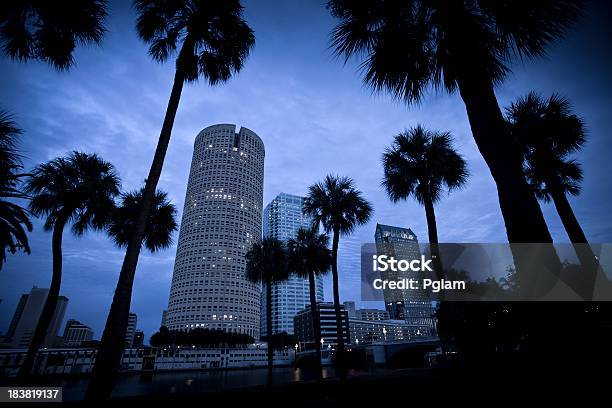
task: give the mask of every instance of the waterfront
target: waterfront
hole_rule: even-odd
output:
[[[248,369],[214,370],[197,371],[193,370],[147,373],[125,373],[120,375],[112,397],[125,397],[153,395],[182,394],[212,392],[265,385],[267,378],[267,368],[252,368]],[[89,378],[78,377],[48,377],[42,382],[46,386],[63,386],[63,397],[65,401],[75,401],[83,399]],[[273,371],[273,384],[278,385],[315,380],[316,376],[313,370],[289,367],[275,367]],[[354,377],[384,373],[386,369],[376,369],[371,371],[361,371],[349,370],[348,377]],[[333,367],[323,367],[323,379],[335,378],[335,373]]]

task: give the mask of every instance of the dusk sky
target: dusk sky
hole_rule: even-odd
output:
[[[182,213],[194,139],[200,130],[215,123],[233,123],[255,131],[265,143],[264,206],[280,192],[304,195],[309,185],[330,173],[351,176],[375,209],[371,222],[340,241],[341,300],[359,300],[359,250],[362,243],[372,242],[376,222],[411,228],[423,242],[428,238],[424,210],[414,201],[391,204],[380,185],[382,176],[381,155],[397,133],[416,124],[453,133],[457,149],[467,159],[471,175],[467,187],[444,197],[436,207],[440,242],[504,242],[506,238],[493,180],[471,136],[464,105],[457,94],[430,93],[419,106],[407,106],[384,94],[374,95],[362,85],[356,61],[345,65],[329,50],[329,34],[335,22],[320,0],[244,1],[246,19],[255,32],[257,42],[243,70],[226,84],[212,88],[202,81],[184,88],[159,188],[165,190]],[[24,132],[21,143],[27,169],[73,150],[98,154],[116,166],[126,191],[140,187],[149,169],[172,84],[175,63],[157,64],[147,55],[147,46],[139,40],[134,29],[135,13],[128,1],[111,1],[106,35],[100,47],[79,47],[75,55],[76,66],[68,72],[58,72],[43,63],[19,63],[0,57],[1,108],[10,112]],[[550,47],[546,58],[514,63],[513,72],[496,91],[502,107],[533,89],[547,97],[555,91],[571,99],[575,112],[585,120],[588,130],[588,144],[577,157],[584,166],[583,194],[570,200],[590,242],[612,242],[612,162],[609,157],[612,150],[612,65],[610,59],[612,8],[602,2],[593,2],[564,40]],[[124,252],[114,247],[104,234],[91,232],[77,239],[67,229],[64,235],[64,272],[61,293],[70,299],[65,318],[75,318],[92,327],[99,339],[107,316]],[[0,275],[0,330],[5,333],[20,295],[35,286],[48,287],[51,276],[51,234],[43,231],[39,220],[30,236],[32,255],[10,255]],[[138,316],[138,327],[148,337],[159,328],[162,312],[167,306],[176,246],[153,255],[142,251],[133,292],[132,309]],[[555,242],[569,241],[552,205],[541,204]],[[331,278],[325,283],[325,300],[331,300]]]

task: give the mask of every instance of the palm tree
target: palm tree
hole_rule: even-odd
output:
[[[567,198],[568,194],[576,196],[580,193],[582,177],[580,163],[568,157],[582,148],[586,141],[586,132],[583,120],[572,113],[571,105],[568,99],[555,94],[546,99],[534,92],[531,92],[510,105],[506,111],[513,138],[520,148],[524,163],[524,169],[527,180],[538,198],[546,202],[553,201],[567,233],[576,250],[582,265],[592,267],[598,264],[597,260],[577,219]]]
[[[106,16],[106,0],[52,1],[23,0],[21,1],[4,1],[0,7],[0,40],[4,53],[11,58],[24,61],[29,60],[39,60],[50,64],[59,70],[66,70],[74,64],[73,53],[78,44],[99,44],[104,36],[105,30],[103,23]]]
[[[27,181],[24,191],[31,195],[30,210],[37,217],[46,217],[44,229],[48,231],[52,230],[52,249],[53,265],[52,278],[48,294],[29,346],[28,352],[18,374],[21,379],[30,375],[36,354],[45,339],[49,324],[55,311],[62,278],[62,239],[65,226],[72,223],[72,234],[80,236],[90,229],[99,230],[105,228],[114,210],[114,197],[119,194],[120,182],[113,165],[94,154],[72,152],[66,157],[59,157],[36,167]]]
[[[6,112],[0,111],[0,271],[6,259],[6,250],[14,254],[19,248],[29,254],[30,249],[26,230],[31,231],[32,227],[27,210],[17,204],[7,200],[22,199],[27,199],[27,195],[20,190],[20,180],[24,175],[20,172],[23,167],[21,157],[16,148],[17,139],[20,135],[21,131]]]
[[[153,253],[171,246],[173,242],[172,237],[173,232],[177,230],[178,226],[176,219],[176,207],[167,199],[167,193],[158,190],[154,198],[153,207],[149,216],[145,230],[145,235],[143,241],[144,246]],[[107,233],[114,241],[117,246],[121,248],[126,247],[129,241],[130,235],[133,231],[142,200],[143,190],[124,193],[121,196],[121,203],[116,209],[110,222],[107,228]]]
[[[393,146],[385,151],[382,159],[384,170],[383,185],[389,197],[394,203],[412,197],[425,208],[428,230],[430,249],[438,278],[442,280],[444,276],[438,248],[438,236],[434,206],[440,199],[444,188],[451,190],[462,187],[466,182],[469,175],[465,161],[453,148],[451,135],[446,132],[429,131],[419,125],[397,135],[394,139]]]
[[[318,228],[313,227],[309,229],[301,228],[298,231],[295,238],[288,240],[287,245],[289,271],[302,278],[309,280],[311,317],[313,322],[315,350],[318,377],[320,375],[321,363],[321,332],[317,310],[315,281],[315,277],[320,277],[330,271],[331,262],[331,253],[328,248],[329,238],[326,234],[318,234]]]
[[[267,353],[268,361],[268,383],[271,383],[271,372],[273,365],[273,348],[272,339],[273,335],[272,320],[272,286],[277,283],[287,280],[289,276],[287,265],[287,253],[285,244],[276,238],[272,237],[267,237],[258,242],[254,243],[246,255],[246,278],[252,282],[264,285],[266,292],[266,319],[268,343],[268,349]]]
[[[341,235],[348,235],[353,232],[356,226],[367,223],[373,210],[371,204],[363,198],[361,192],[355,188],[353,180],[347,177],[329,175],[322,181],[310,186],[308,195],[305,199],[303,209],[305,215],[312,217],[314,226],[322,225],[326,233],[332,233],[332,261],[331,265],[333,282],[334,303],[337,327],[338,347],[338,357],[344,356],[344,335],[342,327],[342,317],[340,309],[338,268],[337,264],[339,240]]]
[[[513,147],[506,129],[504,119],[494,92],[494,86],[502,82],[509,72],[512,57],[530,58],[542,55],[549,44],[562,36],[567,26],[580,16],[583,0],[521,1],[410,1],[376,0],[371,1],[331,0],[327,5],[333,15],[341,20],[332,33],[332,46],[337,54],[349,59],[354,56],[364,57],[361,66],[365,83],[376,91],[387,91],[395,97],[408,103],[420,101],[429,88],[444,89],[450,93],[458,91],[465,105],[474,139],[497,185],[500,206],[510,242],[553,242],[538,203],[524,177],[520,160],[510,153]],[[553,262],[559,263],[556,255],[550,254]]]
[[[254,43],[254,33],[242,18],[242,7],[238,0],[135,0],[134,4],[138,15],[136,28],[140,37],[150,45],[149,52],[155,61],[162,62],[177,54],[174,81],[158,142],[143,192],[141,207],[128,243],[115,293],[102,338],[92,377],[87,393],[87,399],[105,399],[109,397],[114,384],[107,379],[114,379],[121,359],[123,333],[118,329],[125,326],[129,310],[133,282],[147,219],[152,207],[156,189],[161,173],[184,83],[197,81],[202,76],[211,86],[225,82],[235,73],[240,71]]]

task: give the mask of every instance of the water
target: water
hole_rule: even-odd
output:
[[[191,393],[215,391],[254,386],[265,385],[267,380],[267,368],[254,368],[248,369],[197,371],[178,371],[166,372],[121,374],[112,395],[118,397],[179,393]],[[47,386],[63,386],[63,397],[65,401],[71,401],[83,399],[88,382],[87,378],[58,377],[44,382]],[[316,374],[314,370],[288,367],[275,367],[273,371],[273,384],[284,384],[294,382],[316,380]],[[335,376],[334,368],[330,367],[323,367],[322,378],[331,378]],[[367,375],[373,371],[349,371],[348,376]]]

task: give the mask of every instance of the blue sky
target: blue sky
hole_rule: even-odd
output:
[[[359,299],[359,245],[372,241],[376,222],[409,227],[425,242],[427,234],[424,210],[414,202],[390,204],[381,188],[380,154],[398,132],[420,123],[430,128],[451,131],[457,147],[468,161],[471,174],[467,187],[443,199],[436,209],[440,242],[505,242],[505,234],[492,179],[471,137],[464,106],[458,95],[430,94],[419,106],[407,106],[384,95],[374,95],[362,85],[355,63],[344,65],[330,52],[328,34],[335,23],[320,1],[244,1],[246,18],[256,34],[256,45],[243,71],[228,83],[213,89],[203,82],[185,86],[160,184],[182,211],[194,137],[203,127],[218,123],[233,123],[253,129],[264,141],[266,150],[264,192],[264,205],[281,192],[304,195],[308,186],[329,173],[351,176],[376,209],[371,222],[340,242],[341,299]],[[0,58],[1,108],[10,111],[24,132],[21,145],[28,168],[73,150],[97,153],[114,164],[121,176],[124,189],[137,189],[148,172],[172,83],[173,63],[157,64],[148,57],[146,45],[137,38],[134,28],[135,14],[126,0],[111,3],[106,36],[100,47],[79,48],[75,56],[77,66],[67,73],[59,73],[41,63],[23,64]],[[571,99],[576,112],[587,121],[589,142],[577,158],[584,164],[583,194],[570,200],[591,242],[612,242],[611,137],[612,80],[609,47],[612,36],[610,7],[594,1],[580,22],[540,60],[514,63],[512,75],[496,91],[502,107],[533,89],[547,96],[555,91]],[[90,233],[79,239],[64,234],[64,275],[61,292],[70,299],[66,317],[78,319],[94,328],[96,339],[101,335],[123,256],[102,233]],[[48,288],[51,272],[51,238],[37,221],[31,238],[32,254],[10,256],[0,275],[0,330],[5,333],[19,296],[35,285]],[[134,287],[132,307],[147,338],[159,327],[162,312],[167,303],[175,252],[174,247],[160,253],[141,255]],[[541,204],[555,241],[564,242],[568,239],[551,204]],[[331,280],[325,284],[326,299],[331,299]]]

